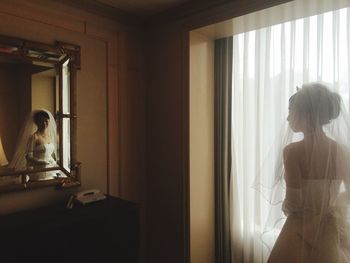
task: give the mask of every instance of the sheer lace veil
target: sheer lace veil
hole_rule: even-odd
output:
[[[261,214],[264,221],[260,234],[265,248],[271,251],[278,236],[284,234],[289,231],[296,232],[301,241],[301,248],[302,262],[311,262],[309,258],[316,253],[327,253],[327,249],[331,249],[332,258],[324,262],[350,262],[349,228],[350,194],[350,118],[340,95],[332,90],[331,86],[320,83],[306,83],[289,99],[289,114],[274,145],[261,165],[260,172],[254,183],[254,187],[263,198],[264,203],[260,204]],[[275,166],[273,177],[268,167],[268,166]],[[289,228],[292,217],[295,223],[294,228]],[[290,222],[286,225],[286,220]]]
[[[57,159],[57,129],[55,120],[51,112],[45,109],[36,109],[29,113],[27,116],[19,134],[18,141],[17,139],[16,149],[12,159],[10,162],[9,167],[18,170],[22,170],[27,168],[26,155],[28,150],[30,138],[36,132],[37,128],[36,124],[34,122],[34,115],[38,112],[43,111],[49,115],[49,123],[47,128],[52,143],[53,143],[55,150],[55,155]]]

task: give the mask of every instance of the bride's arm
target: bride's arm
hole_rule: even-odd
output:
[[[293,143],[286,146],[283,151],[283,156],[284,168],[285,172],[284,177],[286,182],[286,186],[292,188],[300,188],[300,184],[301,172],[298,159],[299,158],[298,149],[298,145],[294,143]]]
[[[50,163],[42,159],[36,158],[34,157],[32,153],[28,153],[26,156],[26,160],[34,164],[39,164],[41,165],[48,164]]]
[[[286,193],[284,201],[282,205],[282,210],[286,216],[294,212],[299,212],[301,203],[300,182],[301,175],[300,168],[298,162],[298,158],[297,149],[295,144],[290,144],[284,148],[283,154],[284,168],[284,172],[285,170],[284,176],[286,183]]]
[[[337,199],[337,204],[342,206],[350,203],[350,150],[343,146],[339,146],[337,149],[336,160],[336,177],[339,178],[343,180],[344,188],[340,190],[339,195]],[[344,190],[345,187],[345,192]]]
[[[34,135],[30,137],[27,147],[26,154],[26,158],[27,162],[34,164],[44,165],[49,163],[43,159],[36,158],[34,155],[34,148],[36,144],[37,140],[36,141],[35,135]]]

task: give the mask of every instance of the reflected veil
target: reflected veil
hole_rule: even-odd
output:
[[[42,111],[48,114],[49,118],[49,124],[48,122],[47,132],[53,145],[54,149],[54,154],[57,160],[57,129],[55,120],[52,114],[48,110],[44,109],[37,109],[30,112],[26,118],[24,125],[22,127],[17,143],[16,150],[12,159],[9,164],[9,168],[12,168],[16,170],[24,170],[31,167],[27,165],[26,155],[30,146],[30,139],[32,135],[36,132],[38,128],[34,121],[34,115],[38,112]]]

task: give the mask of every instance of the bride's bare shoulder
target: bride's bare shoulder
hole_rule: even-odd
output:
[[[283,151],[283,155],[285,158],[292,155],[296,155],[300,154],[300,152],[303,148],[302,149],[303,141],[297,141],[299,142],[295,142],[291,143],[284,147]]]

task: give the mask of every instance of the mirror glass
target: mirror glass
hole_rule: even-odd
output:
[[[77,173],[79,164],[75,160],[74,154],[75,138],[75,122],[76,116],[72,96],[75,96],[75,74],[78,46],[53,46],[0,36],[0,189],[5,188],[27,188],[28,186],[49,185],[48,183],[73,184],[79,184]]]

